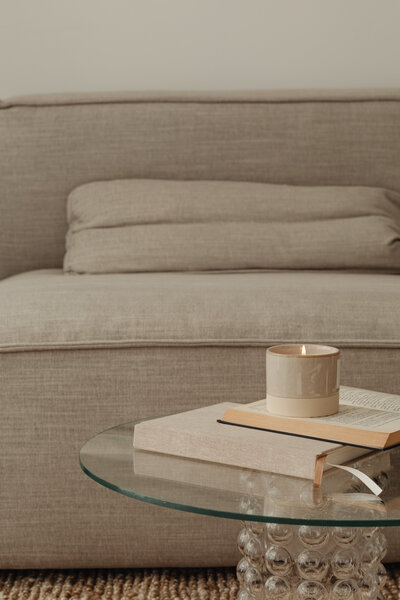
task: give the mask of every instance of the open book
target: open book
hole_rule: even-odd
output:
[[[268,413],[265,399],[248,404],[234,406],[227,409],[219,422],[305,437],[374,449],[386,449],[400,444],[400,396],[345,386],[340,387],[340,405],[338,413],[326,417],[298,418],[281,417]]]

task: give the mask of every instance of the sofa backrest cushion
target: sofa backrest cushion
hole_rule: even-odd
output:
[[[92,183],[77,188],[69,195],[67,247],[64,263],[65,272],[90,273],[105,273],[155,271],[258,269],[380,269],[400,272],[400,193],[377,188],[359,187],[309,187],[239,182],[207,181],[118,180]]]
[[[0,104],[0,278],[23,271],[61,266],[65,249],[67,195],[79,185],[93,181],[136,178],[188,180],[228,180],[311,186],[344,185],[381,187],[400,191],[400,90],[369,91],[198,93],[143,93],[41,96],[12,99]]]

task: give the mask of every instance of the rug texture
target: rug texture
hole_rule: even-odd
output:
[[[121,570],[25,571],[0,571],[0,600],[7,600],[235,600],[238,588],[234,569],[163,569],[145,570],[141,569]]]
[[[238,585],[234,569],[213,569],[183,569],[129,570],[19,571],[0,571],[0,600],[236,600]],[[398,600],[400,595],[400,565],[387,565],[388,579],[383,595],[386,600]]]

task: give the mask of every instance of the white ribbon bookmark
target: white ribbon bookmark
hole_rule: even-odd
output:
[[[329,497],[335,500],[358,505],[364,505],[364,507],[366,503],[379,507],[384,506],[383,500],[377,496],[373,494],[369,493],[357,493],[338,493],[330,494]]]
[[[356,477],[366,485],[371,491],[374,495],[378,496],[382,493],[383,489],[372,480],[369,476],[357,469],[351,467],[329,463],[327,462],[326,464],[332,467],[336,468],[341,469],[350,473]]]

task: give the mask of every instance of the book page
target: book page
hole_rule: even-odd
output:
[[[400,413],[400,396],[385,393],[344,386],[340,386],[340,404],[349,405],[374,409],[380,411],[386,411]]]
[[[340,391],[340,404],[338,413],[326,417],[296,418],[295,421],[318,422],[334,426],[342,426],[371,431],[379,431],[387,433],[391,433],[400,430],[400,397],[393,395],[350,387],[341,386]],[[242,405],[240,410],[269,414],[266,407],[266,399],[247,405]]]
[[[332,425],[337,425],[361,429],[379,431],[390,433],[400,430],[400,416],[399,412],[392,412],[372,409],[355,406],[341,404],[338,413],[325,417],[313,417],[312,421]]]

